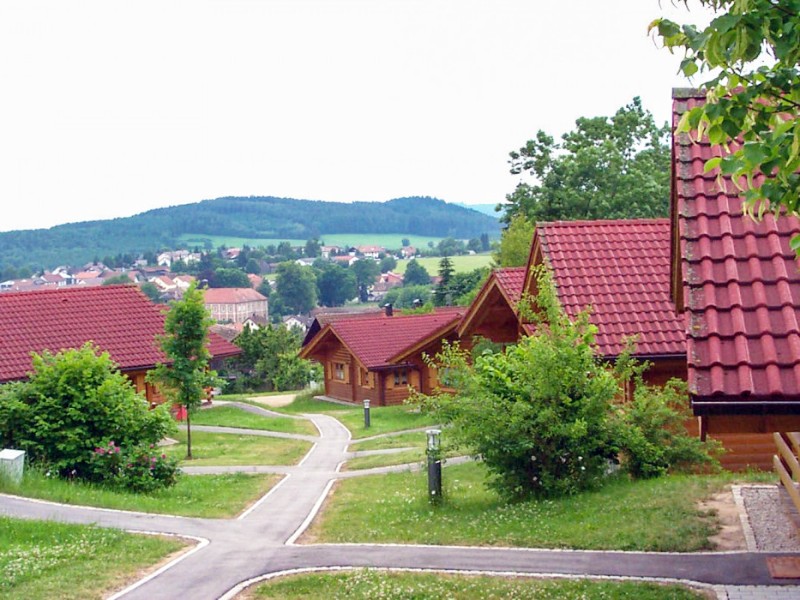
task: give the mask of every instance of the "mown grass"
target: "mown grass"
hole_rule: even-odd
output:
[[[492,261],[491,253],[482,254],[455,256],[449,257],[453,265],[454,272],[458,273],[465,272],[470,272],[476,269],[490,266]],[[438,273],[441,257],[422,257],[415,260],[427,270],[429,274],[434,275]],[[400,260],[393,271],[399,273],[405,273],[409,261],[405,260]]]
[[[349,448],[350,451],[373,450],[398,448],[413,447],[419,447],[424,448],[427,443],[427,437],[425,432],[418,431],[398,433],[392,435],[388,435],[356,442],[351,444]]]
[[[386,433],[434,425],[433,419],[428,415],[421,413],[405,405],[399,405],[383,407],[371,407],[370,412],[371,428],[364,427],[364,416],[363,407],[342,405],[329,402],[316,400],[309,393],[298,396],[290,405],[273,409],[279,412],[285,412],[290,414],[311,413],[320,413],[329,415],[338,419],[350,430],[352,437],[356,439]]]
[[[348,460],[345,466],[345,470],[357,470],[411,463],[418,463],[426,460],[427,435],[423,432],[409,432],[396,435],[367,440],[349,445],[348,450],[352,452],[399,448],[409,448],[409,450],[392,454],[384,454],[358,457]],[[443,448],[443,456],[447,458],[464,454],[451,449]]]
[[[471,600],[475,599],[598,600],[696,600],[707,596],[681,586],[626,581],[622,582],[579,580],[545,580],[529,578],[509,578],[428,573],[390,572],[365,569],[344,572],[298,575],[284,577],[259,585],[251,595],[256,598],[279,598],[283,600],[307,599],[311,600],[348,599],[427,600],[433,598],[441,598]]]
[[[734,475],[704,476],[669,476],[651,480],[631,482],[622,477],[614,478],[598,490],[560,499],[507,503],[485,486],[485,466],[469,463],[445,468],[443,475],[445,503],[434,510],[427,501],[426,477],[424,473],[396,473],[340,481],[310,533],[314,539],[326,542],[381,542],[526,547],[685,552],[711,549],[708,537],[717,531],[717,522],[713,515],[697,510],[697,502],[713,494],[734,479]],[[359,528],[352,527],[352,514],[360,514]]]
[[[312,444],[306,441],[228,433],[212,433],[192,430],[192,460],[186,460],[187,450],[187,430],[181,430],[174,437],[179,443],[161,448],[165,454],[180,459],[181,466],[222,466],[245,465],[295,465],[310,449]]]
[[[129,534],[118,530],[52,522],[20,520],[0,516],[0,596],[6,600],[71,599],[79,600],[108,597],[110,591],[124,587],[139,571],[157,563],[165,557],[185,546],[185,541],[175,538]]]
[[[282,478],[276,475],[223,474],[219,475],[181,476],[175,486],[148,494],[137,494],[115,490],[79,481],[69,481],[48,477],[33,469],[27,469],[21,483],[17,485],[0,478],[0,492],[68,504],[184,516],[216,518],[225,518],[235,516],[261,497]]]
[[[312,423],[304,420],[284,417],[272,417],[251,413],[235,406],[225,405],[219,405],[209,408],[203,408],[192,415],[192,425],[204,425],[262,430],[305,435],[318,435],[318,432]]]
[[[420,463],[427,458],[423,449],[412,449],[402,452],[396,453],[356,457],[347,461],[344,466],[344,470],[361,470],[389,466],[414,463]]]

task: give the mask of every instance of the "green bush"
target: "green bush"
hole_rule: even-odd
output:
[[[456,395],[444,394],[432,397],[419,396],[414,399],[436,413],[441,422],[447,423],[452,436],[482,458],[490,473],[490,485],[507,498],[544,497],[574,493],[593,486],[602,478],[609,460],[615,453],[611,420],[613,400],[620,390],[613,373],[601,363],[593,351],[594,330],[584,312],[573,322],[561,311],[550,278],[543,270],[539,275],[539,293],[534,300],[535,308],[529,316],[537,322],[537,332],[502,352],[488,351],[476,357],[470,366],[468,354],[455,346],[445,346],[434,362],[447,373],[448,384],[458,390]]]
[[[719,468],[718,456],[722,450],[721,444],[711,439],[706,442],[688,434],[685,425],[691,418],[686,383],[677,379],[670,380],[664,387],[645,385],[638,374],[634,377],[635,385],[633,398],[616,406],[616,437],[619,448],[619,454],[623,468],[635,478],[646,478],[658,476],[670,471],[688,471],[700,469],[715,470]]]
[[[2,446],[25,450],[31,462],[52,470],[63,476],[90,478],[92,473],[91,461],[96,448],[105,446],[112,440],[124,448],[154,444],[175,429],[166,405],[150,410],[147,402],[128,378],[121,374],[107,353],[102,353],[90,343],[81,348],[67,350],[54,354],[46,351],[33,357],[33,370],[28,381],[4,385],[0,389],[0,442]]]
[[[122,448],[111,441],[106,445],[95,449],[92,458],[92,478],[108,485],[137,493],[146,493],[174,485],[178,481],[178,459],[168,457],[153,447],[141,445],[127,449]]]

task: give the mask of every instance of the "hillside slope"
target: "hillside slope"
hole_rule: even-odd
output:
[[[319,236],[323,233],[398,233],[440,237],[473,238],[485,233],[496,236],[500,227],[495,219],[472,210],[429,197],[410,197],[381,202],[340,203],[269,197],[227,197],[190,204],[152,210],[131,217],[60,225],[49,229],[17,231],[0,233],[0,270],[10,266],[42,268],[54,267],[58,264],[80,264],[99,258],[176,247],[180,236],[187,233],[255,238],[307,239]]]

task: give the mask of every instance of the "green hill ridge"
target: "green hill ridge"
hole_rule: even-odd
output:
[[[106,256],[137,253],[181,246],[181,236],[188,234],[263,239],[305,240],[327,234],[343,233],[364,234],[400,233],[413,235],[467,239],[486,233],[494,237],[499,233],[500,226],[496,219],[473,210],[430,197],[409,197],[380,202],[333,202],[254,196],[250,197],[227,197],[147,211],[130,217],[65,224],[46,229],[0,232],[0,271],[9,267],[51,268],[61,264],[79,265]]]

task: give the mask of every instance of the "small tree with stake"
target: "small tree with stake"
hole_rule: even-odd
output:
[[[204,304],[202,293],[193,283],[185,293],[182,300],[173,302],[165,320],[165,333],[160,339],[161,347],[171,364],[161,363],[148,375],[148,379],[159,383],[175,405],[186,409],[187,419],[187,458],[192,459],[191,432],[191,414],[200,405],[206,387],[215,383],[216,373],[208,370],[210,353],[207,347],[209,327],[213,322]]]

